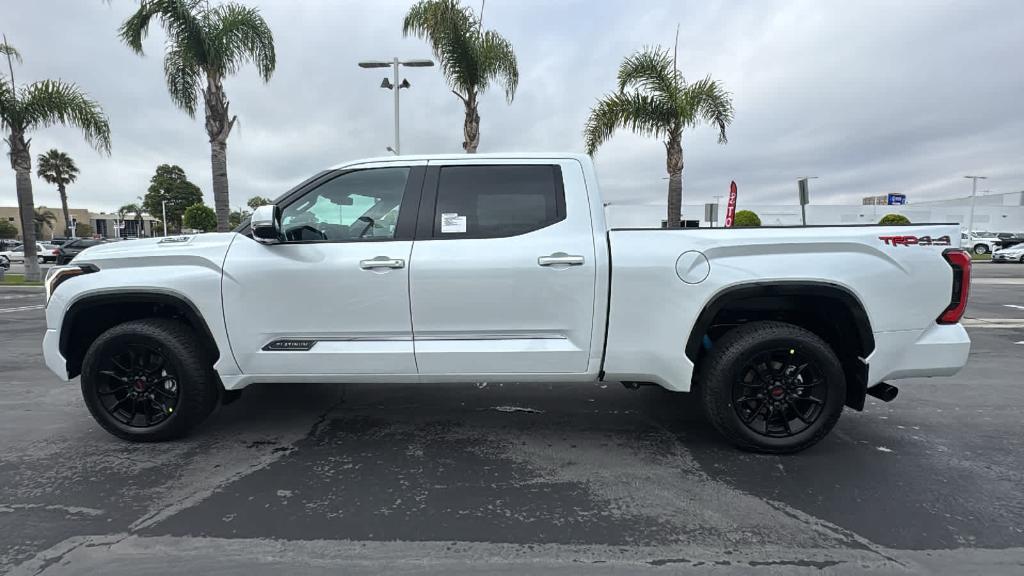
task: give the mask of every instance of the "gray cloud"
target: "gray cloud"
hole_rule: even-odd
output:
[[[622,57],[646,44],[669,44],[680,22],[680,67],[690,79],[711,74],[733,91],[737,113],[727,146],[717,145],[712,128],[697,129],[684,136],[686,201],[699,202],[722,193],[735,178],[746,201],[761,203],[792,201],[796,176],[816,175],[815,202],[856,202],[862,195],[901,191],[918,200],[964,195],[969,189],[961,175],[974,172],[991,176],[984,186],[998,192],[1024,189],[1024,116],[1019,101],[1024,90],[1022,2],[825,2],[813,1],[717,2],[570,0],[489,0],[484,21],[515,43],[521,70],[520,90],[510,107],[496,88],[483,97],[482,151],[582,150],[581,127],[594,100],[613,88],[616,68]],[[378,87],[384,73],[356,68],[357,60],[430,56],[423,41],[401,38],[400,21],[410,1],[249,1],[259,6],[276,34],[278,73],[265,86],[249,68],[227,81],[226,89],[242,126],[229,140],[229,171],[234,206],[255,194],[274,196],[316,170],[351,159],[383,155],[392,138],[391,93]],[[166,93],[161,69],[162,35],[155,29],[146,43],[147,57],[137,57],[117,41],[115,29],[137,4],[128,0],[0,0],[4,30],[26,59],[15,71],[19,82],[56,76],[77,82],[106,107],[114,133],[113,155],[105,158],[89,148],[74,130],[51,128],[33,134],[34,154],[55,146],[73,154],[83,173],[70,192],[74,205],[109,210],[143,195],[157,163],[180,163],[212,202],[208,145],[201,122],[174,108]],[[434,68],[403,70],[414,88],[403,92],[402,145],[406,153],[460,152],[462,107]],[[664,149],[659,142],[622,132],[597,154],[598,171],[609,200],[620,203],[663,203]],[[5,168],[0,176],[0,205],[15,204],[13,173]],[[36,204],[58,205],[55,190],[36,179]]]

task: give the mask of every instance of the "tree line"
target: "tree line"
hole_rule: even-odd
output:
[[[162,215],[165,200],[169,220],[181,226],[226,231],[246,216],[244,210],[231,211],[227,165],[227,141],[237,120],[224,87],[224,80],[250,63],[265,83],[270,81],[277,65],[273,32],[258,10],[235,2],[212,5],[204,0],[140,0],[138,8],[116,31],[123,44],[140,56],[151,24],[158,23],[166,34],[163,68],[170,101],[193,118],[202,98],[205,130],[209,140],[214,209],[203,206],[201,190],[186,179],[180,166],[159,165],[145,196],[118,209],[120,218],[132,216],[141,222],[143,212]],[[689,83],[678,69],[676,53],[658,46],[645,48],[625,58],[619,68],[617,88],[595,104],[583,129],[585,149],[591,155],[620,128],[664,140],[668,182],[667,225],[680,226],[683,186],[683,132],[706,123],[717,128],[719,143],[726,143],[726,129],[734,119],[731,95],[711,76]],[[475,154],[481,142],[480,96],[493,84],[501,85],[508,105],[513,102],[519,83],[518,62],[511,42],[494,30],[483,28],[483,3],[479,14],[458,0],[421,0],[412,5],[402,21],[402,34],[426,40],[451,91],[463,105],[462,149]],[[57,80],[45,80],[19,86],[15,81],[14,62],[21,63],[21,55],[4,35],[0,53],[7,57],[8,71],[0,79],[0,124],[6,136],[16,185],[26,256],[26,281],[40,279],[35,257],[35,209],[32,194],[30,132],[54,125],[79,127],[87,141],[103,155],[111,152],[111,131],[104,109],[75,84]],[[57,187],[64,210],[66,234],[70,229],[66,189],[80,173],[71,158],[58,150],[51,150],[38,157],[39,177]]]

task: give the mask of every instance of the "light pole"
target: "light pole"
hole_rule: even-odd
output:
[[[808,181],[811,179],[817,179],[817,176],[806,176],[798,179],[798,183],[799,199],[801,207],[802,226],[807,226],[805,206],[809,203],[809,186]]]
[[[404,79],[399,84],[399,66],[416,67],[430,67],[434,65],[433,61],[426,59],[420,59],[401,61],[396,57],[389,61],[369,61],[359,62],[358,66],[362,68],[393,68],[393,83],[386,76],[380,86],[384,88],[394,90],[394,148],[389,148],[396,155],[400,155],[400,89],[411,87],[410,83]]]
[[[968,242],[972,241],[973,235],[973,226],[975,210],[975,206],[977,187],[977,180],[982,179],[988,179],[984,176],[965,176],[963,177],[972,180],[972,187],[971,204],[968,225]]]
[[[162,201],[162,228],[163,236],[165,237],[167,236],[166,223],[166,199]]]

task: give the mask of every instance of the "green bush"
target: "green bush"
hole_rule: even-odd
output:
[[[761,226],[761,220],[755,212],[748,210],[740,210],[734,214],[733,225],[735,227],[757,227]]]
[[[202,204],[195,204],[185,209],[183,216],[183,227],[185,228],[201,230],[205,232],[216,229],[217,224],[216,215],[213,209]]]
[[[889,213],[882,217],[878,224],[885,225],[896,225],[911,224],[911,221],[905,216],[901,214]]]
[[[18,233],[18,228],[14,224],[9,222],[5,220],[0,220],[0,239],[12,239],[17,237]]]
[[[78,237],[85,238],[90,238],[94,233],[93,229],[91,225],[87,223],[78,223],[75,228],[76,234]]]

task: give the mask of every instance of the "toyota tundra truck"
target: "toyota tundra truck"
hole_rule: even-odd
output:
[[[835,426],[844,407],[862,411],[867,395],[892,400],[895,379],[953,375],[966,364],[971,342],[959,322],[967,303],[971,267],[956,224],[660,229],[608,229],[594,165],[586,155],[479,155],[393,157],[356,161],[317,174],[253,213],[251,221],[233,232],[164,237],[94,246],[48,273],[45,284],[47,329],[42,343],[46,364],[63,381],[79,377],[85,404],[98,423],[113,435],[132,441],[160,441],[184,436],[215,409],[252,383],[437,383],[491,381],[569,383],[609,381],[694,393],[714,427],[740,448],[771,453],[796,452],[818,442]]]

